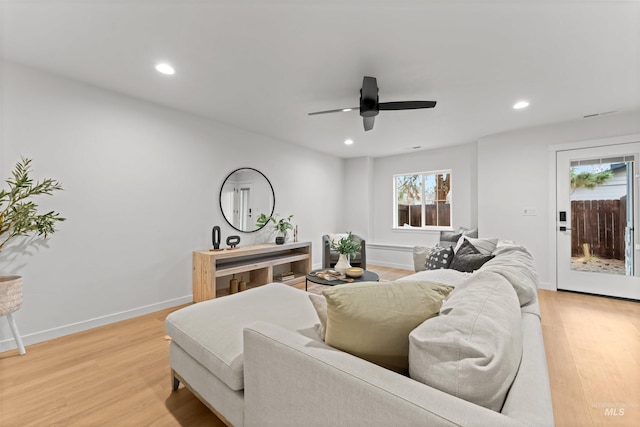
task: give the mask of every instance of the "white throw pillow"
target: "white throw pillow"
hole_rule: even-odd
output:
[[[483,255],[491,255],[496,248],[498,242],[498,238],[474,238],[462,235],[458,241],[454,249],[454,252],[457,252],[466,239]]]
[[[418,272],[426,270],[426,261],[429,255],[432,248],[428,247],[420,246],[414,246],[413,251],[414,271]]]
[[[343,238],[348,236],[348,234],[347,233],[337,234],[331,234],[331,233],[327,235],[331,244],[332,243],[336,245],[339,244],[340,240]]]
[[[521,313],[517,296],[513,288],[503,276],[480,270],[467,281],[464,287],[456,288],[442,305],[439,316],[426,320],[409,334],[409,372],[411,378],[452,395],[496,411],[500,411],[510,387],[517,373],[522,355],[522,338]]]

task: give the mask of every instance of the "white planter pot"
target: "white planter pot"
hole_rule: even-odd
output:
[[[351,267],[347,255],[341,254],[340,254],[339,258],[335,266],[334,265],[334,270],[335,270],[342,274],[345,274],[346,270]]]

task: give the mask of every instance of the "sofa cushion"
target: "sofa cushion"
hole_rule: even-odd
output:
[[[409,373],[412,378],[444,392],[496,411],[500,411],[508,391],[517,373],[522,355],[522,339],[521,314],[517,296],[513,288],[502,276],[481,270],[471,277],[463,287],[457,288],[443,304],[439,316],[425,321],[409,334]]]
[[[429,270],[443,269],[447,269],[452,261],[454,253],[452,246],[444,247],[436,246],[430,250],[429,254],[426,261],[426,269]]]
[[[527,249],[520,245],[507,243],[501,243],[494,251],[495,258],[487,262],[481,269],[485,271],[490,271],[501,275],[506,278],[516,291],[521,307],[528,306],[537,303],[537,291],[539,283],[535,265],[533,258]]]
[[[480,254],[480,252],[469,240],[463,239],[462,238],[462,243],[456,250],[455,256],[460,255]]]
[[[475,238],[463,235],[455,244],[454,251],[457,253],[460,248],[465,241],[468,241],[482,254],[488,255],[493,253],[497,246],[498,240],[497,238]]]
[[[459,239],[461,238],[462,234],[461,232],[447,231],[440,231],[440,237],[439,246],[444,247],[455,246]]]
[[[397,372],[406,373],[408,366],[408,334],[424,320],[437,314],[443,300],[454,288],[442,284],[426,282],[368,282],[337,286],[323,292],[327,302],[326,344]]]
[[[459,228],[458,232],[462,233],[463,236],[466,236],[474,238],[478,238],[478,228],[469,229],[465,227],[459,227]]]
[[[243,330],[249,323],[259,320],[270,322],[294,331],[308,330],[315,334],[313,327],[317,322],[317,316],[308,297],[307,293],[280,283],[272,283],[232,295],[194,304],[171,313],[166,319],[166,330],[173,341],[233,390],[240,390],[244,389],[243,360]]]
[[[323,295],[311,294],[311,292],[308,296],[311,301],[313,306],[316,311],[320,323],[316,325],[316,330],[318,334],[324,342],[326,334],[327,314],[327,303],[325,298]]]
[[[426,261],[432,248],[423,246],[413,246],[413,253],[414,271],[418,272],[426,270]]]

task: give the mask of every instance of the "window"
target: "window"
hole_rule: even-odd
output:
[[[394,228],[408,228],[431,229],[451,226],[451,216],[452,212],[451,205],[451,170],[406,174],[394,175]]]

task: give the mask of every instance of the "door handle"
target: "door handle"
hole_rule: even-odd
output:
[[[560,226],[559,229],[559,231],[569,231],[572,229],[565,227],[567,226]]]

